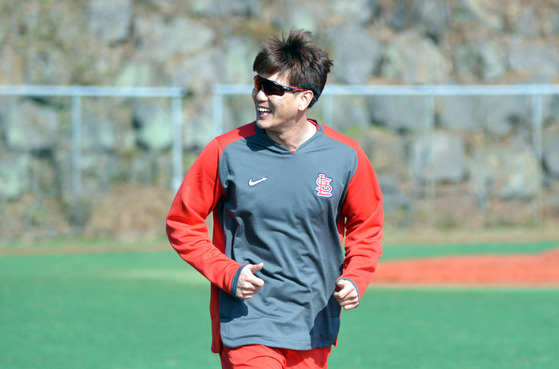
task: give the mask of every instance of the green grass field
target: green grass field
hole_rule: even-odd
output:
[[[150,253],[145,252],[69,255],[21,256],[0,257],[0,369],[17,369],[183,368],[196,369],[219,368],[219,358],[209,351],[210,336],[208,306],[209,284],[171,251]],[[334,348],[329,367],[342,369],[397,368],[477,368],[482,369],[559,368],[559,289],[501,288],[372,288],[367,291],[359,309],[342,313],[342,328],[338,347]],[[433,246],[395,246],[386,248],[385,258],[392,259],[449,254],[489,252],[494,253],[538,252],[557,245],[549,242],[520,244]]]

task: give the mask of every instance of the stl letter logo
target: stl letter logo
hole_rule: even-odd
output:
[[[324,175],[325,174],[320,174],[317,179],[316,181],[317,187],[316,186],[317,194],[320,197],[332,197],[332,187],[330,184],[333,178],[329,178]]]

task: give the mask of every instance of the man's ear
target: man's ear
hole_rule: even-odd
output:
[[[314,96],[314,94],[311,89],[300,93],[299,100],[299,110],[302,111],[307,110]]]

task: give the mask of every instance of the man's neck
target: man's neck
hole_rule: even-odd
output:
[[[282,145],[292,152],[295,152],[302,144],[308,140],[315,134],[317,130],[317,126],[313,123],[308,120],[305,115],[304,119],[294,123],[291,128],[287,130],[282,132],[266,131],[269,137],[274,141]]]

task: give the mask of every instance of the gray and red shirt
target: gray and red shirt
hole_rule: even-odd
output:
[[[382,252],[381,246],[383,219],[381,191],[371,163],[356,142],[312,120],[317,127],[315,135],[293,152],[269,138],[265,132],[252,123],[215,138],[201,153],[187,174],[175,198],[167,219],[167,232],[171,243],[180,256],[206,277],[212,284],[210,308],[213,336],[212,351],[219,352],[222,344],[232,347],[254,344],[299,350],[330,346],[336,342],[339,329],[340,307],[333,295],[338,278],[348,279],[356,286],[361,297],[370,281]],[[265,286],[249,300],[235,298],[238,276],[243,265],[264,262],[264,268],[256,275],[265,281]],[[213,240],[209,239],[205,218],[212,212],[214,221]]]

